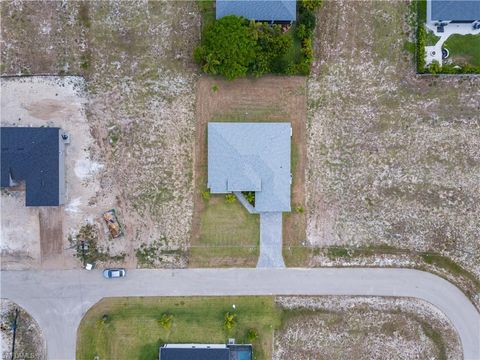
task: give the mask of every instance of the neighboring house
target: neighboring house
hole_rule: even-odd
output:
[[[279,123],[226,123],[210,122],[208,126],[208,187],[213,194],[251,191],[255,192],[255,212],[289,212],[291,208],[290,200],[291,194],[291,137],[292,131],[291,124],[287,122]]]
[[[252,360],[252,345],[220,344],[167,344],[160,347],[159,360]]]
[[[60,128],[6,127],[0,128],[1,136],[1,187],[14,187],[25,181],[26,206],[58,206],[64,204],[65,190],[64,146],[68,139],[68,135],[64,134]]]
[[[280,23],[291,23],[296,21],[296,0],[216,0],[216,19],[219,19],[225,16],[232,15],[241,16],[247,19],[261,22]]]
[[[427,0],[427,22],[442,22],[465,23],[470,23],[480,19],[480,0]]]

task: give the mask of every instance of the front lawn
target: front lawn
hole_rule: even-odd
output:
[[[204,200],[204,208],[201,214],[198,240],[190,247],[189,262],[190,267],[249,266],[254,267],[257,263],[259,251],[259,233],[260,229],[259,220],[259,215],[255,214],[249,214],[245,208],[236,199],[232,202],[227,202],[224,195],[212,195],[209,200]]]
[[[480,66],[480,34],[474,35],[468,34],[470,35],[451,35],[447,40],[444,45],[445,48],[449,50],[450,54],[449,60],[456,64],[461,64],[468,63],[474,66]]]
[[[158,359],[159,346],[164,343],[226,343],[229,338],[235,338],[238,343],[249,343],[248,330],[255,329],[258,336],[253,342],[255,360],[271,359],[273,332],[281,326],[282,310],[276,307],[273,297],[150,297],[138,298],[108,298],[101,301],[87,312],[78,329],[77,342],[77,359],[83,360],[102,359],[128,360],[133,359]],[[232,330],[227,331],[224,325],[224,313],[235,311],[236,321]],[[171,315],[171,322],[167,325],[159,321],[164,313]],[[237,309],[231,308],[234,303]]]

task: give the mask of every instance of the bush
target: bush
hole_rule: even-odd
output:
[[[258,337],[258,333],[256,329],[250,328],[252,329],[248,329],[246,334],[246,338],[248,342],[249,343],[253,343]]]
[[[298,3],[301,8],[313,11],[322,5],[322,0],[302,0]]]
[[[255,206],[255,192],[251,191],[247,191],[249,192],[243,192],[243,194],[246,200],[253,206]]]
[[[228,203],[232,203],[236,201],[236,196],[233,194],[226,194],[225,197],[225,201]]]
[[[236,314],[234,313],[226,312],[224,316],[224,327],[229,331],[233,329],[236,323]]]
[[[211,194],[209,190],[208,189],[206,190],[201,193],[203,200],[208,201],[210,200]]]
[[[170,330],[173,322],[173,315],[168,313],[163,313],[161,317],[158,321],[159,324],[166,330]]]

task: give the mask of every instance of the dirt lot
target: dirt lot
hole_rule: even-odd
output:
[[[1,339],[0,348],[1,359],[11,359],[12,344],[13,338],[12,325],[15,318],[15,309],[17,308],[19,311],[17,318],[17,327],[15,345],[15,359],[23,359],[42,360],[46,359],[46,344],[40,329],[37,323],[30,315],[17,305],[6,299],[0,299],[0,335]]]
[[[90,197],[87,214],[81,207],[85,204],[73,194],[65,210],[85,217],[93,208],[97,220],[102,211],[112,208],[117,208],[126,236],[118,241],[109,241],[102,223],[97,223],[100,246],[108,255],[123,257],[126,266],[137,266],[136,252],[142,244],[148,247],[149,256],[154,259],[152,266],[184,266],[186,262],[185,250],[189,241],[193,206],[193,172],[195,76],[191,62],[191,54],[199,36],[200,18],[194,2],[22,2],[2,2],[2,74],[81,74],[85,76],[88,101],[85,111],[92,142],[83,144],[94,163],[79,163],[75,170],[78,176],[88,178],[91,171],[96,170],[98,177],[98,188],[87,185],[89,191],[93,189],[95,197]],[[55,111],[55,103],[42,104],[43,111]],[[74,235],[79,231],[78,227],[67,233]],[[162,246],[149,247],[153,242]]]
[[[480,77],[415,77],[412,57],[404,48],[404,44],[412,35],[409,3],[405,1],[348,1],[327,1],[319,12],[315,46],[316,59],[313,73],[308,82],[308,154],[306,187],[307,195],[307,237],[310,245],[323,248],[330,245],[388,247],[391,254],[370,258],[363,264],[414,266],[416,252],[429,251],[445,255],[479,277],[480,271]],[[317,255],[303,261],[311,266],[328,264],[329,260],[318,250]],[[394,249],[406,249],[411,261],[391,255]],[[340,264],[349,265],[350,259],[341,259]]]
[[[282,328],[275,332],[274,355],[273,360],[301,360],[338,359],[347,360],[396,359],[462,359],[460,342],[453,327],[441,312],[427,303],[412,299],[361,297],[320,297],[316,298],[300,297],[279,297],[276,302],[290,311],[284,318]]]
[[[64,207],[51,207],[29,208],[25,207],[25,191],[2,191],[1,205],[2,225],[1,232],[2,238],[1,249],[2,268],[20,268],[40,266],[44,268],[71,267],[76,266],[73,256],[73,250],[67,250],[70,246],[67,240],[67,235],[74,232],[86,222],[94,222],[98,216],[99,210],[90,206],[99,189],[98,172],[103,166],[92,159],[90,149],[93,142],[85,115],[84,79],[77,77],[30,77],[26,78],[3,78],[1,85],[2,94],[1,101],[1,110],[2,126],[53,126],[60,127],[71,135],[71,143],[66,146],[65,168],[66,174],[66,201]]]
[[[305,215],[303,211],[305,198],[304,185],[305,159],[306,79],[301,77],[291,77],[267,76],[260,79],[243,79],[232,81],[225,81],[217,78],[207,77],[201,77],[197,87],[197,115],[195,163],[195,206],[192,235],[192,246],[205,246],[200,239],[202,236],[200,227],[205,214],[205,201],[200,194],[206,189],[207,169],[207,137],[206,130],[208,121],[291,121],[293,130],[292,145],[292,171],[293,175],[292,198],[292,209],[299,209],[289,214],[284,214],[283,221],[283,238],[286,245],[293,243],[305,243]],[[211,266],[219,265],[219,262],[212,261]]]

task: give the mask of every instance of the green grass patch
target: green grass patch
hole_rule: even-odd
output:
[[[273,297],[152,297],[138,298],[108,298],[101,301],[87,312],[80,325],[77,337],[77,359],[91,360],[97,356],[101,359],[129,360],[134,359],[158,359],[159,346],[164,343],[226,343],[229,338],[235,338],[238,343],[250,341],[249,330],[255,329],[256,336],[253,341],[254,355],[257,360],[270,359],[274,330],[280,328],[282,319],[282,310],[275,305]],[[234,327],[227,331],[224,325],[225,313],[234,311],[236,315]],[[167,327],[162,325],[162,318],[166,314],[172,317],[171,324]],[[232,304],[236,304],[236,309],[232,310]]]
[[[441,37],[436,36],[433,32],[427,29],[426,32],[426,36],[425,38],[426,42],[426,46],[433,46],[437,43],[440,38]]]
[[[204,28],[214,23],[216,17],[215,6],[215,0],[197,0],[197,3],[199,7],[202,17],[202,28]]]
[[[225,197],[221,195],[212,195],[206,203],[200,219],[199,240],[190,250],[190,266],[230,266],[234,265],[255,266],[258,256],[260,231],[259,214],[250,214],[236,199],[232,202],[226,201]]]
[[[455,34],[450,36],[444,44],[444,47],[449,50],[451,60],[455,63],[468,63],[474,66],[480,66],[480,34],[474,35],[459,35]]]
[[[422,329],[424,333],[435,345],[439,352],[439,360],[447,360],[446,346],[442,337],[441,333],[437,330],[433,329],[431,325],[425,321],[423,321],[419,319],[417,319],[421,325]]]
[[[475,275],[466,270],[456,263],[450,259],[444,256],[438,254],[430,253],[422,253],[421,256],[424,262],[430,265],[436,266],[445,270],[450,273],[467,279],[473,283],[478,292],[480,290],[480,282]]]

